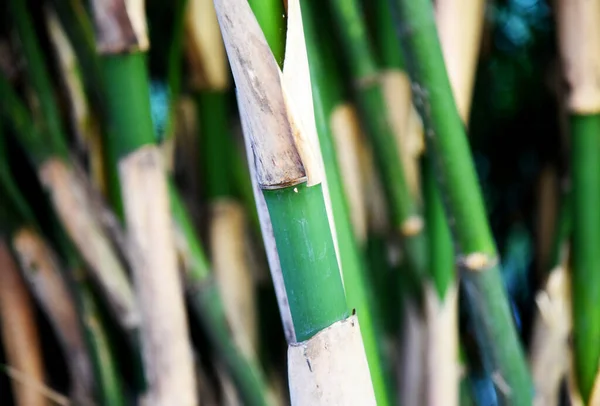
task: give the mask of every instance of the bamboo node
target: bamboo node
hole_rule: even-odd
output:
[[[421,216],[415,216],[408,217],[401,225],[401,232],[404,237],[408,237],[413,236],[419,234],[422,230],[424,226],[424,222]]]
[[[491,256],[488,254],[480,252],[475,252],[469,254],[465,256],[459,256],[458,261],[457,260],[459,266],[470,271],[477,272],[485,271],[497,265],[498,261],[498,257],[495,255]]]

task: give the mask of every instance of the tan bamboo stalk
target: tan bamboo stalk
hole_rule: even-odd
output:
[[[86,95],[78,61],[73,48],[54,10],[46,5],[44,11],[49,37],[55,53],[62,82],[67,94],[71,115],[72,127],[76,136],[78,147],[86,153],[89,159],[90,176],[95,186],[104,194],[106,193],[105,175],[104,168],[100,128],[95,116],[92,112]]]
[[[542,290],[536,294],[536,314],[533,325],[529,357],[529,363],[536,391],[533,403],[536,406],[554,406],[559,404],[561,385],[569,368],[569,345],[568,341],[572,328],[570,310],[571,306],[570,295],[568,260],[568,242],[562,250],[561,261],[550,271],[547,282]]]
[[[358,244],[362,246],[366,243],[368,223],[368,203],[373,196],[366,192],[369,184],[365,178],[365,175],[361,169],[361,150],[365,142],[364,136],[360,127],[359,117],[355,107],[351,103],[347,102],[336,107],[330,117],[330,124],[340,172],[344,174],[343,181],[344,185],[343,189],[345,193],[349,207],[350,218]]]
[[[6,365],[5,372],[10,379],[17,382],[21,385],[27,388],[28,391],[34,391],[39,393],[54,405],[59,406],[70,406],[71,404],[70,400],[65,396],[40,383],[31,379],[29,375],[27,375],[12,367]]]
[[[482,37],[485,7],[485,0],[438,0],[435,4],[435,12],[436,22],[448,75],[451,79],[451,86],[459,113],[463,121],[468,124],[472,94],[479,51]]]
[[[48,317],[62,347],[66,358],[72,383],[71,392],[71,398],[78,404],[87,406],[93,404],[94,383],[93,366],[86,346],[83,328],[80,323],[74,301],[62,276],[59,263],[51,249],[44,240],[32,228],[21,228],[14,233],[12,239],[12,246],[24,275],[33,294]]]
[[[2,326],[2,340],[4,344],[7,361],[7,365],[26,376],[28,380],[39,385],[44,385],[45,377],[38,330],[36,323],[33,304],[14,258],[4,237],[0,237],[0,322]],[[48,405],[48,401],[42,392],[34,390],[24,383],[17,380],[12,380],[12,388],[16,406],[39,406]]]
[[[258,337],[255,290],[245,251],[246,247],[246,232],[245,228],[246,220],[243,208],[239,203],[232,200],[219,199],[211,208],[210,241],[211,259],[218,287],[221,294],[233,337],[235,342],[245,356],[250,359],[256,359],[258,347]]]

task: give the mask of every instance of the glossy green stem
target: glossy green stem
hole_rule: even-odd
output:
[[[102,64],[105,80],[105,89],[108,112],[108,118],[113,131],[108,133],[107,142],[110,151],[119,159],[145,145],[154,143],[154,131],[151,117],[149,83],[145,55],[139,51],[126,54],[102,56]]]
[[[297,341],[305,341],[326,327],[349,316],[349,312],[328,220],[321,184],[309,187],[304,183],[296,186],[273,190],[263,190],[264,195],[271,219],[293,323],[296,334]]]
[[[118,162],[121,158],[143,146],[154,143],[154,130],[151,117],[149,83],[145,55],[140,52],[118,55],[102,55],[101,62],[105,86],[104,91],[104,98],[106,105],[108,129],[103,138],[107,164],[108,191],[112,205],[119,216],[123,219],[123,207],[118,170]]]
[[[455,279],[455,256],[451,233],[444,211],[443,204],[436,180],[433,165],[429,156],[424,163],[423,178],[425,201],[425,206],[426,230],[428,245],[429,269],[430,275],[435,285],[439,298],[443,300],[450,285],[454,283]]]
[[[227,101],[227,93],[223,91],[201,91],[196,94],[196,99],[200,128],[201,160],[205,194],[205,198],[209,200],[221,197],[230,197],[234,194],[232,172],[229,163],[233,148],[229,126],[229,121]]]
[[[414,92],[415,102],[423,119],[428,142],[433,154],[436,171],[446,207],[457,249],[463,258],[474,253],[487,255],[492,264],[499,261],[498,255],[487,219],[483,200],[464,128],[457,110],[447,74],[435,24],[433,5],[429,0],[395,0],[400,12],[403,36]],[[533,393],[531,380],[513,321],[500,273],[499,265],[487,265],[483,269],[473,270],[465,268],[462,273],[462,281],[473,323],[486,370],[502,379],[509,391],[497,386],[497,392],[505,405],[530,405]]]
[[[262,29],[268,44],[279,66],[283,66],[285,51],[285,46],[286,28],[287,24],[282,0],[249,0],[249,3]]]
[[[572,154],[572,192],[573,204],[572,209],[573,231],[572,258],[573,267],[572,272],[573,349],[576,377],[580,393],[585,404],[589,402],[594,383],[599,373],[600,343],[600,210],[600,114],[592,115],[572,115],[570,119]]]
[[[375,311],[373,286],[366,272],[365,259],[357,242],[350,220],[349,207],[344,190],[336,151],[334,145],[330,118],[335,108],[342,104],[341,90],[332,62],[333,54],[325,46],[330,44],[318,33],[314,11],[310,8],[311,3],[305,3],[303,10],[303,23],[311,76],[314,111],[321,151],[324,163],[338,245],[341,266],[348,305],[355,310],[358,317],[369,368],[378,405],[394,405],[390,377],[387,373],[382,356],[379,338],[382,329],[381,318]]]
[[[394,20],[392,14],[392,9],[389,0],[364,0],[364,7],[370,7],[373,14],[373,19],[372,30],[374,43],[380,66],[387,69],[404,69],[405,64],[403,55],[398,38],[395,31]]]
[[[407,233],[405,227],[407,220],[421,218],[417,197],[411,194],[399,155],[396,141],[387,112],[390,108],[386,104],[378,77],[379,71],[367,35],[365,24],[361,15],[357,0],[338,1],[331,0],[330,3],[353,79],[357,88],[357,95],[362,118],[370,136],[376,157],[375,161],[380,175],[391,211],[393,226],[403,239],[407,262],[413,279],[418,280],[424,275],[426,268],[426,244],[422,230]]]

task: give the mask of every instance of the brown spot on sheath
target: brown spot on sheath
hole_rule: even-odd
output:
[[[146,50],[148,47],[148,39],[146,34],[144,8],[143,0],[92,0],[92,5],[94,17],[96,36],[96,43],[98,51],[102,54],[117,54],[141,50]]]

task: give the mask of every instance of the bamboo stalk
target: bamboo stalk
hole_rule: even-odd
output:
[[[531,404],[531,382],[524,360],[523,352],[513,323],[506,295],[500,277],[498,255],[486,217],[484,206],[463,125],[454,102],[433,17],[433,6],[427,1],[404,1],[397,1],[403,27],[403,36],[411,63],[411,77],[416,83],[414,97],[423,119],[432,150],[441,187],[447,203],[447,211],[455,238],[455,243],[460,255],[457,259],[463,279],[463,283],[470,305],[471,316],[476,327],[478,343],[485,360],[486,369],[492,374],[497,392],[506,404]]]
[[[2,340],[4,344],[8,365],[28,377],[29,380],[38,384],[44,385],[45,376],[38,331],[35,318],[33,304],[5,238],[0,236],[0,319],[2,326]],[[39,406],[48,404],[47,400],[43,393],[36,391],[19,381],[13,379],[12,384],[13,394],[16,406]]]
[[[387,373],[390,367],[385,365],[380,348],[379,335],[382,330],[381,319],[377,317],[374,307],[374,294],[371,283],[366,272],[365,259],[361,254],[356,234],[353,230],[350,218],[349,205],[344,189],[340,168],[337,164],[338,158],[334,144],[335,115],[342,106],[341,91],[335,77],[337,72],[333,69],[331,48],[326,48],[327,42],[317,29],[318,21],[315,9],[308,2],[304,7],[304,29],[308,56],[310,64],[315,116],[331,202],[339,249],[340,261],[348,305],[355,310],[361,325],[361,331],[377,402],[381,405],[394,403],[390,386],[391,380]],[[355,170],[359,170],[358,156],[355,156]],[[360,183],[360,179],[350,177],[349,182]],[[351,143],[346,138],[342,143]],[[350,174],[344,172],[345,178]]]
[[[429,378],[427,396],[428,405],[436,405],[442,402],[449,405],[458,404],[460,395],[459,345],[458,316],[458,289],[453,259],[454,251],[449,226],[445,217],[439,187],[436,183],[432,157],[428,157],[425,179],[427,192],[426,202],[429,251],[431,260],[430,270],[434,285],[426,289],[426,306],[430,351],[428,358],[429,366]],[[458,1],[444,0],[436,3],[436,22],[440,38],[440,42],[455,102],[464,125],[468,127],[468,121],[483,24],[484,1],[479,0],[467,1]],[[455,17],[461,16],[460,20]]]
[[[73,298],[62,276],[57,258],[47,244],[33,229],[25,227],[15,231],[12,237],[12,245],[24,275],[34,295],[47,315],[63,349],[67,362],[72,383],[71,396],[77,404],[88,405],[93,405],[94,381],[93,367],[85,342],[85,334],[79,321]]]
[[[167,179],[160,153],[154,143],[145,55],[148,45],[143,2],[108,2],[94,1],[92,5],[96,30],[96,43],[101,56],[109,123],[114,133],[106,140],[109,149],[118,162],[121,190],[127,228],[133,245],[139,254],[138,259],[132,265],[134,284],[142,318],[140,329],[143,357],[148,387],[144,400],[151,405],[163,405],[175,403],[182,405],[194,405],[198,402],[195,384],[193,363],[182,290],[178,275],[175,250],[172,236]]]
[[[286,78],[286,72],[297,74],[296,80],[309,80],[309,72],[289,71],[284,61],[284,74],[280,71],[252,11],[244,1],[218,0],[215,4],[234,79],[239,90],[238,103],[245,135],[251,143],[255,158],[257,180],[265,199],[272,224],[292,319],[298,344],[290,345],[288,352],[292,404],[345,404],[352,399],[362,404],[375,404],[362,341],[354,317],[348,318],[348,310],[324,203],[318,164],[311,150],[311,137],[304,132],[315,130],[301,126],[311,122],[303,114],[312,113],[312,100],[285,90],[291,77]],[[300,30],[302,22],[299,2],[289,2],[288,36],[293,24],[301,24],[293,29]],[[286,59],[291,48],[300,59],[299,51],[305,54],[302,31],[295,31],[297,36],[287,38]],[[345,385],[329,376],[324,376],[322,368],[333,372],[344,366],[347,372],[353,363],[354,368]],[[298,63],[291,69],[300,67]]]
[[[457,108],[462,121],[468,125],[474,81],[482,35],[485,9],[485,0],[442,0],[435,3],[435,18],[445,62]]]
[[[59,67],[62,82],[68,96],[71,113],[72,126],[76,135],[78,147],[86,153],[89,159],[91,176],[95,185],[104,194],[106,190],[104,167],[104,159],[102,151],[100,128],[95,116],[92,114],[85,91],[82,77],[74,50],[54,10],[46,6],[44,12],[49,35]]]
[[[343,2],[335,1],[330,2],[337,28],[340,33],[343,47],[358,95],[358,100],[364,122],[370,136],[374,151],[377,157],[376,166],[382,179],[388,202],[394,231],[398,233],[402,239],[411,277],[415,280],[423,276],[426,268],[425,241],[422,231],[424,224],[420,211],[418,197],[411,191],[409,179],[401,161],[398,157],[396,148],[391,147],[397,145],[391,123],[389,113],[386,108],[382,86],[378,79],[378,71],[368,38],[357,0]],[[413,290],[418,294],[420,290],[415,281]],[[382,115],[382,110],[387,113]]]
[[[591,404],[595,382],[599,381],[600,351],[600,312],[596,304],[600,293],[600,253],[596,248],[600,240],[600,215],[596,209],[600,203],[600,181],[598,174],[600,163],[598,156],[600,149],[600,87],[595,79],[600,72],[600,51],[598,47],[600,39],[600,4],[596,2],[572,1],[558,1],[557,6],[559,45],[564,73],[568,86],[567,105],[570,115],[573,216],[573,239],[572,252],[573,258],[572,281],[573,350],[575,385],[584,404]]]

